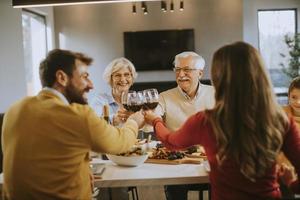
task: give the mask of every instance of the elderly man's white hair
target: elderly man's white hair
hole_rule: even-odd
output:
[[[186,51],[176,55],[175,58],[174,63],[175,67],[178,66],[179,62],[180,57],[181,58],[185,58],[191,56],[192,58],[192,66],[190,67],[195,67],[193,68],[203,70],[205,66],[205,61],[202,56],[201,56],[194,52],[190,51]]]
[[[103,79],[110,85],[111,85],[111,82],[112,74],[117,71],[125,67],[126,68],[128,68],[132,75],[133,79],[134,82],[135,78],[136,80],[137,74],[136,70],[133,64],[127,59],[123,57],[115,59],[108,64],[104,71],[103,75]]]

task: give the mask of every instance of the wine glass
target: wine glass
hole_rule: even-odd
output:
[[[141,92],[131,91],[127,91],[129,92],[123,92],[121,98],[122,104],[126,110],[133,112],[137,112],[138,111],[142,108],[143,102],[143,93]]]
[[[143,106],[143,110],[153,110],[157,107],[159,98],[158,92],[157,90],[153,88],[154,89],[149,89],[143,90],[144,101]],[[143,132],[146,133],[153,132],[153,127],[151,125],[145,124],[143,128],[142,129]]]
[[[135,91],[123,91],[121,95],[121,103],[126,110],[128,110],[127,104],[128,98],[128,93],[133,92]]]
[[[144,100],[143,109],[146,110],[153,110],[157,107],[159,99],[159,97],[157,89],[153,88],[151,89],[147,89],[143,91]]]

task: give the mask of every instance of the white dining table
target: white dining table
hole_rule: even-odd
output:
[[[208,173],[205,168],[203,164],[180,164],[176,165],[144,163],[140,166],[132,167],[119,166],[108,160],[97,159],[92,161],[92,163],[105,163],[105,170],[102,175],[101,174],[102,179],[95,179],[95,187],[118,187],[139,186],[162,185],[191,184],[200,183],[209,183]]]
[[[209,183],[209,179],[208,174],[203,164],[180,164],[176,165],[144,163],[140,166],[132,167],[119,166],[108,160],[94,159],[91,164],[99,164],[103,163],[105,165],[105,169],[100,179],[95,179],[94,185],[99,188],[104,187],[120,187],[139,186],[162,185],[191,184],[200,183]],[[3,183],[3,175],[1,172],[0,177],[0,187]]]

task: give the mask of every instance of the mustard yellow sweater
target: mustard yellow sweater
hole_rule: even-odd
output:
[[[76,104],[66,105],[59,97],[48,91],[43,91],[34,97],[29,97],[13,105],[5,115],[3,129],[4,179],[4,185],[3,187],[5,199],[31,199],[46,200],[50,199],[87,200],[91,200],[91,191],[89,175],[89,151],[109,153],[119,153],[129,150],[135,142],[138,130],[136,122],[132,120],[128,120],[122,128],[116,128],[107,124],[103,119],[99,118],[89,106]]]

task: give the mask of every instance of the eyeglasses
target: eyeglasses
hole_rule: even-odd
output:
[[[184,68],[174,67],[173,70],[175,73],[180,73],[181,69],[184,73],[190,73],[195,70],[198,70],[194,68]]]
[[[132,77],[131,73],[123,73],[125,74],[115,73],[117,74],[113,74],[112,77],[114,79],[120,80],[122,77],[123,76],[126,78],[124,79],[128,79]]]

